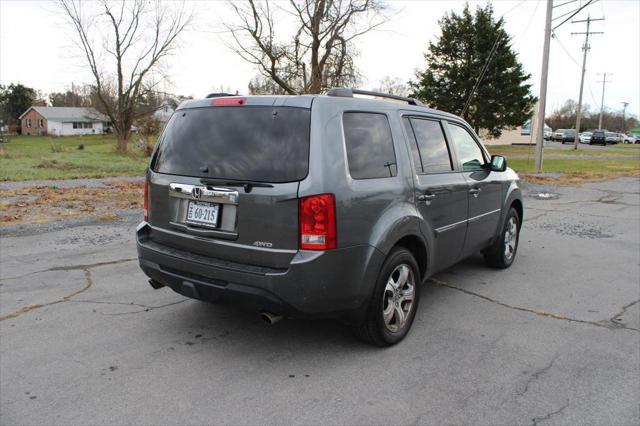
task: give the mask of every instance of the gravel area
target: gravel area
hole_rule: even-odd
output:
[[[130,182],[144,182],[144,176],[136,176],[134,177],[113,177],[94,179],[77,179],[55,180],[39,180],[17,181],[12,181],[0,182],[0,189],[8,190],[21,189],[26,187],[41,186],[63,188],[86,187],[107,187],[113,182],[119,182],[123,181]]]

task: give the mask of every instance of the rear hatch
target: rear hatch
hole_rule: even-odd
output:
[[[298,249],[298,185],[308,174],[311,108],[274,106],[277,102],[265,105],[253,105],[244,98],[222,98],[199,107],[178,109],[168,122],[151,163],[149,178],[149,222],[152,227],[150,238],[155,242],[192,253],[237,263],[275,268],[286,268]],[[237,99],[236,104],[228,99]]]

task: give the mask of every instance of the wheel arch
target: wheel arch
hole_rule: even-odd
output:
[[[522,227],[524,210],[522,201],[518,198],[514,198],[516,199],[513,199],[510,205],[510,208],[514,208],[516,211],[518,215],[519,227]]]
[[[421,279],[424,280],[428,269],[428,259],[429,261],[427,246],[423,239],[413,233],[409,235],[406,235],[399,239],[394,245],[394,247],[402,247],[408,250],[414,257],[418,265]]]

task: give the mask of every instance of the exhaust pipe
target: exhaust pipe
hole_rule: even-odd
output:
[[[152,288],[156,289],[156,290],[164,287],[164,284],[161,283],[155,280],[151,279],[148,281]]]
[[[272,325],[278,322],[283,319],[283,315],[278,315],[268,312],[264,311],[260,313],[260,315],[264,322],[270,325]]]

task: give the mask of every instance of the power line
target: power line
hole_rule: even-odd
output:
[[[580,7],[571,15],[559,24],[554,27],[553,30],[554,31],[572,18],[585,8],[591,4],[595,1],[598,1],[596,0],[589,0],[587,3]]]
[[[580,65],[577,61],[570,53],[562,43],[558,37],[556,33],[552,32],[552,36],[554,39],[560,46],[564,51],[569,58],[579,67],[580,67]]]
[[[564,3],[558,4],[552,7],[554,8],[561,7],[571,3],[573,3],[579,0],[569,0]]]
[[[497,45],[501,38],[501,34],[499,34],[494,43],[487,59],[479,75],[476,80],[471,92],[465,103],[461,116],[464,116],[467,110],[470,105],[472,99],[481,82],[485,75],[491,60],[494,54],[497,49]]]
[[[466,101],[462,111],[461,116],[465,116],[464,115],[469,107],[472,99],[481,82],[489,67],[490,62],[497,49],[497,46],[501,38],[502,34],[498,34],[487,59],[480,72],[477,78],[473,88]],[[504,13],[498,19],[498,25],[503,17],[517,8],[526,2],[526,0],[521,0],[521,1]]]
[[[528,0],[522,0],[506,12],[501,15],[499,19],[503,18],[505,16],[523,4]]]
[[[576,66],[580,67],[580,65],[577,61],[570,53],[568,50],[560,40],[557,34],[552,32],[552,36],[557,43],[558,43],[565,53],[573,62]],[[597,104],[597,101],[592,88],[589,81],[587,79],[587,85],[594,105]]]
[[[517,47],[518,45],[519,47],[530,26],[537,11],[538,7],[542,1],[543,0],[537,0],[536,5],[524,30],[520,36]]]
[[[575,10],[571,10],[569,11],[564,13],[553,18],[552,21],[554,21],[571,14],[575,12]]]

